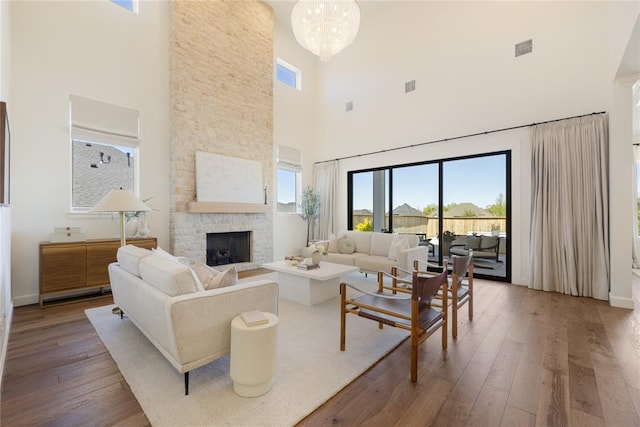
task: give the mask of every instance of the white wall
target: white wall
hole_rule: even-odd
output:
[[[276,80],[274,71],[274,157],[278,145],[284,145],[302,150],[303,171],[302,175],[303,187],[312,186],[313,176],[313,163],[315,159],[313,152],[316,140],[315,108],[316,98],[316,70],[317,58],[299,46],[290,33],[290,29],[278,22],[274,22],[274,55],[299,69],[302,75],[302,90],[297,90]],[[282,213],[276,213],[274,217],[274,260],[280,260],[286,255],[299,254],[305,245],[307,229],[306,223],[298,214]],[[277,170],[275,176],[273,182],[277,182]],[[277,168],[275,157],[274,164]],[[273,191],[274,197],[277,191]]]
[[[613,79],[638,11],[623,2],[525,2],[390,2],[382,12],[363,18],[355,43],[327,63],[320,64],[318,75],[318,129],[317,160],[325,160],[463,135],[611,109]],[[347,226],[346,171],[507,149],[512,150],[513,283],[528,283],[530,191],[530,133],[528,129],[430,145],[424,147],[340,161],[339,229]],[[533,37],[534,53],[514,59],[514,44]],[[405,95],[404,82],[416,79],[416,91]],[[630,294],[630,283],[625,277],[617,291]],[[630,254],[624,247],[620,253],[628,271]],[[354,111],[346,113],[344,105],[353,100]]]
[[[9,333],[12,321],[13,305],[11,299],[11,207],[0,207],[0,392]],[[10,6],[9,2],[0,2],[0,101],[7,102],[9,109],[11,105],[9,93],[10,69],[10,29],[9,14]]]
[[[140,114],[140,197],[154,197],[151,203],[158,211],[152,213],[151,235],[158,237],[160,246],[168,247],[169,186],[168,45],[169,8],[166,2],[141,1],[138,16],[108,1],[70,2],[11,2],[11,59],[12,201],[13,229],[12,242],[13,270],[13,294],[15,306],[38,302],[38,242],[48,240],[50,232],[57,226],[81,226],[88,238],[118,237],[118,224],[107,217],[69,214],[71,191],[71,164],[68,109],[69,95],[73,94],[137,110]]]

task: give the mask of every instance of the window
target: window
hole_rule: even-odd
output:
[[[301,192],[301,154],[299,150],[289,147],[279,145],[277,159],[277,212],[282,213],[297,213],[298,209]]]
[[[276,76],[277,80],[287,85],[297,89],[301,91],[301,72],[295,67],[278,58],[276,64]]]
[[[72,95],[70,103],[71,129],[72,178],[71,193],[71,210],[78,212],[88,211],[111,190],[121,188],[137,192],[138,138],[138,112],[133,110]]]
[[[508,151],[471,156],[348,172],[348,229],[364,231],[389,231],[402,234],[414,234],[419,237],[421,246],[428,246],[428,260],[440,263],[451,255],[449,251],[455,236],[455,246],[472,234],[486,240],[486,246],[480,246],[474,257],[475,274],[480,277],[510,281],[510,226],[509,211],[510,189],[510,155]]]
[[[138,7],[137,9],[138,4],[137,0],[109,0],[112,2],[134,13],[138,13]]]

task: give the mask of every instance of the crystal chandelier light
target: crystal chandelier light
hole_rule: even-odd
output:
[[[294,35],[299,44],[306,49],[319,56],[322,61],[327,61],[333,56],[352,43],[358,31],[360,20],[360,9],[355,0],[298,0],[293,7],[291,14],[291,22]]]

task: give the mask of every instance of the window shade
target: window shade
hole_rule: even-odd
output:
[[[134,147],[138,147],[139,129],[139,115],[138,111],[82,97],[71,95],[70,100],[71,134],[72,139],[86,140]]]
[[[279,167],[283,167],[297,171],[301,170],[302,165],[301,152],[300,150],[294,148],[281,145],[278,145],[277,152],[277,162]]]

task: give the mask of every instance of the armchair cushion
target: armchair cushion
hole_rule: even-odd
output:
[[[482,236],[480,247],[481,250],[495,248],[498,242],[498,237],[496,236]]]
[[[481,241],[481,236],[475,236],[471,235],[473,236],[467,236],[466,239],[465,249],[470,249],[475,250],[480,249]]]

